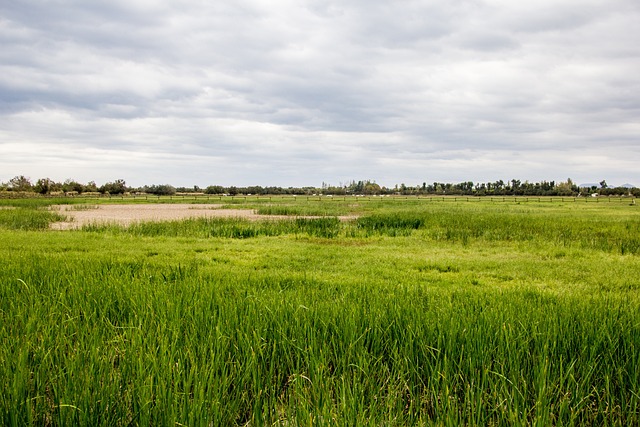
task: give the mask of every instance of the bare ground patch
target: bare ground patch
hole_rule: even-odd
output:
[[[316,216],[309,216],[259,215],[254,210],[244,209],[222,209],[223,205],[209,204],[151,204],[117,205],[60,205],[52,206],[51,209],[59,212],[67,217],[67,221],[51,223],[51,230],[63,230],[78,229],[87,224],[102,223],[114,223],[126,226],[138,222],[180,220],[190,218],[212,217],[223,218],[242,218],[250,220],[305,218],[320,218]],[[338,218],[344,221],[356,218],[351,216],[343,216]]]

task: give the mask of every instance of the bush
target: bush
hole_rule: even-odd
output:
[[[114,182],[110,182],[105,184],[101,186],[98,190],[101,194],[107,194],[105,193],[114,194],[123,194],[128,191],[125,181],[120,179]]]
[[[158,185],[146,186],[143,188],[144,192],[160,196],[163,195],[172,195],[176,194],[176,188],[168,184]]]
[[[214,186],[208,186],[205,190],[205,194],[224,194],[225,192],[225,188],[221,186],[216,186],[218,185]]]

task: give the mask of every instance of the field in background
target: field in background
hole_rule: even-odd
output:
[[[604,201],[487,199],[299,198],[225,198],[227,207],[255,210],[260,215],[289,215],[291,219],[256,221],[239,218],[198,218],[132,225],[94,224],[72,231],[49,231],[51,221],[62,221],[64,213],[47,210],[47,204],[84,203],[78,199],[0,200],[0,384],[0,424],[5,425],[489,425],[632,425],[640,423],[640,209],[626,200]],[[123,198],[118,203],[147,203],[151,201]],[[154,202],[186,202],[178,197]],[[336,216],[354,216],[350,221],[339,221]]]

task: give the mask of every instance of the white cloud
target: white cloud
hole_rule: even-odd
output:
[[[100,181],[124,178],[135,185],[169,182],[179,185],[252,185],[314,185],[366,178],[388,185],[404,182],[511,179],[557,179],[627,181],[640,185],[638,139],[640,50],[638,46],[640,9],[636,1],[561,0],[520,3],[502,0],[322,2],[316,1],[164,2],[33,1],[0,4],[0,151],[0,182],[19,174]]]

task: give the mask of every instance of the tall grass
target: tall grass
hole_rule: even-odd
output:
[[[312,236],[329,238],[338,236],[342,228],[341,222],[336,217],[325,217],[321,218],[297,218],[289,220],[274,220],[254,221],[242,218],[193,218],[175,221],[157,222],[141,222],[126,226],[114,224],[102,224],[96,223],[83,226],[82,231],[100,233],[109,232],[115,234],[127,234],[150,237],[154,236],[216,238],[253,238],[263,236],[278,236],[288,234],[304,234]]]
[[[52,222],[64,220],[65,217],[57,213],[46,210],[20,207],[21,208],[6,207],[8,208],[0,208],[0,229],[19,230],[46,230]]]
[[[576,246],[604,251],[635,254],[640,253],[640,216],[632,215],[625,219],[601,217],[596,219],[585,216],[577,216],[560,212],[555,213],[517,210],[509,211],[482,208],[478,209],[451,207],[445,210],[432,208],[421,212],[410,211],[368,215],[358,219],[356,226],[367,234],[408,235],[415,230],[422,230],[424,235],[435,240],[454,241],[466,244],[472,241],[514,241],[551,242],[563,246]]]
[[[586,214],[575,215],[574,211],[559,211],[508,209],[503,207],[463,205],[456,206],[428,205],[419,209],[403,210],[399,209],[365,214],[354,221],[340,222],[337,217],[305,218],[253,221],[241,218],[192,218],[184,220],[167,222],[142,222],[125,227],[112,224],[93,224],[82,227],[84,231],[122,233],[144,236],[253,238],[263,236],[280,236],[290,234],[304,234],[312,236],[330,238],[363,238],[379,236],[411,236],[466,245],[475,242],[531,242],[535,244],[551,244],[567,248],[582,248],[624,254],[640,254],[640,216],[630,214],[621,218],[615,216],[609,217],[594,213],[595,219]],[[267,208],[271,214],[299,215],[305,211],[286,206],[280,210]]]
[[[482,292],[472,289],[449,292],[415,284],[376,286],[345,286],[316,279],[278,273],[226,277],[201,271],[197,264],[161,267],[140,261],[103,261],[81,272],[71,266],[58,264],[48,257],[35,257],[13,271],[25,279],[8,281],[5,273],[1,311],[3,326],[1,379],[6,386],[0,404],[3,425],[52,424],[93,424],[214,425],[287,423],[404,425],[420,423],[487,424],[637,424],[640,420],[638,391],[640,386],[638,301],[615,298],[550,297],[531,288],[512,292]]]
[[[259,215],[277,215],[300,216],[332,216],[345,215],[351,212],[349,206],[341,202],[328,202],[320,203],[316,202],[315,204],[271,204],[262,206],[258,206],[256,210]]]
[[[640,304],[637,253],[620,249],[639,237],[635,212],[599,208],[588,213],[566,208],[386,204],[353,222],[341,222],[334,217],[253,222],[242,220],[200,219],[162,223],[142,223],[126,227],[94,225],[81,231],[52,232],[0,229],[0,407],[0,425],[636,425],[640,424]]]

